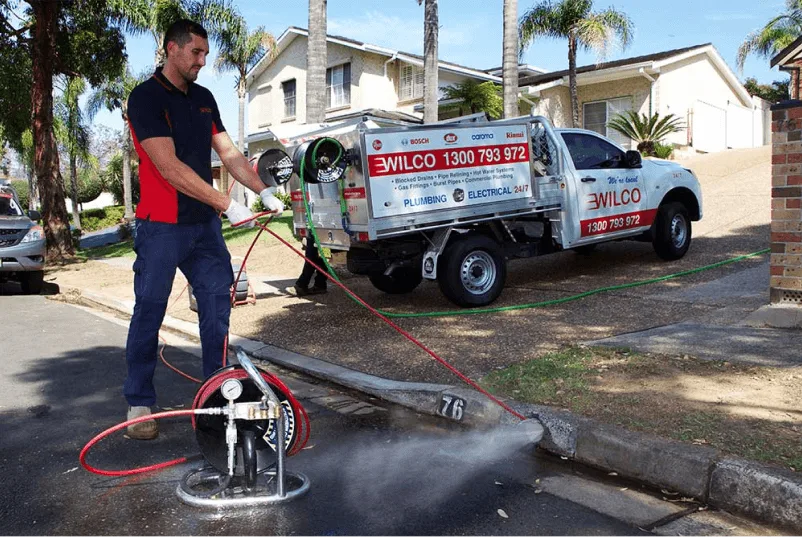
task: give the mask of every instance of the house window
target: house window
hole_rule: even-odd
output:
[[[282,88],[284,99],[284,118],[295,117],[296,116],[296,80],[292,79],[282,83]]]
[[[419,98],[423,97],[424,75],[424,70],[422,67],[408,64],[402,64],[401,69],[399,87],[399,100],[402,101]]]
[[[610,100],[588,103],[584,103],[583,108],[583,127],[603,135],[611,139],[623,147],[629,149],[631,145],[630,138],[607,126],[608,122],[613,119],[616,115],[632,109],[632,97],[625,97]]]
[[[351,93],[351,63],[347,63],[327,69],[326,76],[327,108],[336,108],[349,105]]]

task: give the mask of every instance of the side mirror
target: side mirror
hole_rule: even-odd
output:
[[[42,217],[41,218],[41,214],[38,211],[34,210],[29,210],[28,213],[29,218],[34,221],[40,221]]]
[[[634,150],[630,150],[625,152],[625,166],[628,168],[638,168],[642,167],[642,159],[641,155],[638,151]]]

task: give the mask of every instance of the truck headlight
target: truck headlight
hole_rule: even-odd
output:
[[[44,231],[42,226],[37,225],[30,228],[26,234],[20,242],[21,243],[26,243],[38,241],[45,239]]]

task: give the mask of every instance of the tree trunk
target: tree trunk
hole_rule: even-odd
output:
[[[32,128],[35,152],[34,161],[34,168],[41,198],[43,223],[49,259],[57,261],[74,254],[67,216],[64,187],[59,168],[59,157],[53,129],[53,80],[58,13],[62,3],[48,0],[27,0],[32,7],[36,22],[32,50],[33,81],[32,86]]]
[[[438,100],[439,95],[438,80],[438,40],[439,28],[437,0],[425,0],[424,17],[424,123],[432,123],[438,120]]]
[[[504,8],[503,15],[504,19],[503,28],[504,35],[502,68],[503,72],[503,81],[504,107],[503,117],[508,119],[520,115],[518,104],[518,37],[517,14],[517,0],[504,0]]]
[[[569,86],[570,100],[572,115],[572,127],[577,128],[579,127],[579,119],[578,98],[576,80],[576,58],[577,40],[572,31],[569,35]]]
[[[327,54],[326,34],[327,28],[327,0],[309,0],[309,32],[307,62],[306,98],[306,124],[325,122],[326,94],[326,76]]]
[[[80,214],[80,210],[78,202],[78,188],[77,165],[77,159],[74,154],[70,154],[70,173],[71,195],[73,224],[73,228],[77,230],[81,230]]]
[[[123,180],[124,220],[128,222],[132,221],[135,217],[133,206],[132,179],[131,174],[131,155],[132,145],[131,132],[128,125],[127,104],[123,102],[121,109],[123,120]]]
[[[245,149],[244,146],[245,131],[244,127],[245,119],[245,100],[247,93],[245,85],[246,81],[245,76],[241,75],[239,81],[237,91],[239,103],[238,147],[240,152],[244,154]],[[241,203],[248,205],[246,197],[246,188],[235,181],[231,192],[234,199]],[[225,166],[221,163],[221,180],[222,178],[222,172]],[[229,188],[227,183],[226,188]]]

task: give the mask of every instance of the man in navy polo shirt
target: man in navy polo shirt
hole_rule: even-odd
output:
[[[284,204],[274,196],[275,187],[266,188],[246,159],[237,149],[224,129],[216,102],[210,91],[195,82],[209,52],[207,32],[198,24],[188,20],[179,20],[168,29],[164,38],[165,65],[133,90],[128,100],[128,117],[135,148],[139,156],[140,200],[136,213],[134,284],[136,302],[129,330],[126,352],[128,375],[124,385],[124,393],[129,406],[128,419],[149,415],[156,400],[153,377],[157,359],[158,337],[177,267],[187,277],[197,300],[205,378],[221,367],[231,310],[230,289],[234,279],[230,257],[221,233],[221,222],[216,213],[223,211],[233,225],[253,226],[252,211],[212,187],[211,148],[215,149],[224,165],[236,180],[260,195],[265,207],[280,214]],[[156,420],[148,420],[127,428],[128,436],[138,439],[153,439],[159,435]]]

